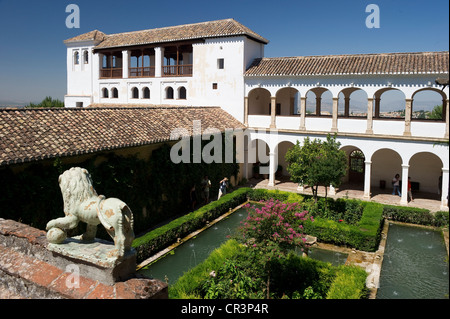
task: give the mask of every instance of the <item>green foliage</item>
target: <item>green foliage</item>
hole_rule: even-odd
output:
[[[436,105],[430,113],[428,117],[430,119],[438,120],[442,120],[446,118],[443,117],[443,106],[442,104],[440,105]]]
[[[243,255],[236,255],[229,259],[226,259],[216,272],[214,271],[210,273],[210,278],[204,281],[202,285],[204,297],[206,299],[239,299],[260,298],[264,298],[264,283],[262,279],[258,277],[258,272],[254,269],[255,267],[249,263],[248,259]]]
[[[383,209],[383,213],[384,217],[390,220],[408,223],[439,227],[444,226],[448,226],[449,222],[449,212],[437,212],[433,215],[429,210],[411,207],[395,206],[389,205],[385,205]]]
[[[53,99],[52,97],[48,96],[47,97],[43,99],[40,103],[37,104],[31,103],[25,106],[27,108],[52,108],[52,107],[56,108],[60,108],[64,107],[64,103],[61,101],[57,99]]]
[[[291,180],[297,183],[311,186],[313,190],[313,196],[317,200],[317,190],[319,186],[323,186],[327,187],[330,185],[337,187],[340,185],[342,177],[345,176],[347,169],[347,158],[345,152],[339,149],[341,144],[336,141],[336,136],[332,137],[328,133],[327,140],[324,142],[318,139],[310,140],[308,136],[304,141],[303,146],[297,141],[297,144],[287,151],[285,158],[288,163],[287,170],[291,176]]]
[[[335,277],[327,293],[326,298],[329,299],[361,299],[366,298],[368,294],[368,290],[366,287],[365,282],[367,274],[363,268],[356,266],[339,266]]]

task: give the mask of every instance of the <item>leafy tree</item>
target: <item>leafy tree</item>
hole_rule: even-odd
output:
[[[61,101],[57,99],[53,99],[52,97],[48,96],[47,97],[37,104],[31,103],[26,106],[26,108],[43,108],[60,107],[64,107],[64,103]]]
[[[336,136],[332,137],[328,133],[327,140],[323,142],[318,139],[310,140],[308,136],[304,141],[303,146],[300,146],[299,140],[286,154],[286,160],[288,163],[287,171],[291,174],[291,180],[297,183],[311,186],[313,191],[314,200],[317,201],[317,192],[319,186],[325,186],[325,188],[329,186],[338,187],[341,183],[342,176],[345,176],[347,169],[347,158],[345,152],[339,149],[340,143],[336,141]]]
[[[442,120],[443,118],[443,108],[442,104],[440,105],[436,105],[433,109],[429,115],[429,119]]]

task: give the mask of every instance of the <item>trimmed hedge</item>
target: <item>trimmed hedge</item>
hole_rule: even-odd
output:
[[[411,207],[396,206],[388,205],[384,205],[383,210],[383,216],[390,220],[408,223],[439,227],[449,225],[449,212],[440,211],[433,214],[427,209],[423,209]]]
[[[362,267],[354,266],[339,266],[338,271],[329,289],[327,294],[326,299],[363,299],[367,297],[368,293],[365,283],[367,277],[367,273]]]
[[[266,201],[272,198],[275,200],[286,202],[285,201],[292,203],[293,202],[299,202],[299,203],[303,202],[304,196],[300,194],[291,192],[277,190],[257,189],[250,189],[248,193],[249,198],[254,201]]]
[[[138,262],[142,261],[163,249],[176,242],[177,238],[181,238],[205,226],[207,222],[211,221],[230,210],[245,202],[250,188],[240,188],[221,197],[218,201],[214,201],[208,204],[203,206],[197,210],[176,219],[165,225],[147,233],[144,235],[135,239],[132,245],[137,250],[137,258]]]
[[[315,218],[314,221],[306,221],[304,224],[304,229],[307,234],[318,237],[320,241],[332,243],[338,245],[347,245],[355,248],[359,250],[370,251],[376,251],[380,240],[381,233],[383,222],[383,205],[377,203],[365,202],[360,202],[363,207],[363,213],[361,218],[357,225],[351,225],[344,223],[337,222],[332,220],[320,218]]]

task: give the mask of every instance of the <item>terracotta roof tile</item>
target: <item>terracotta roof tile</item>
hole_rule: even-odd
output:
[[[218,107],[106,107],[102,108],[64,108],[42,109],[0,109],[0,166],[58,157],[92,153],[94,152],[155,143],[169,141],[172,130],[176,128],[185,128],[192,134],[193,120],[201,120],[202,129],[212,127],[223,131],[227,128],[244,128],[243,124]]]
[[[103,41],[106,37],[106,33],[105,35],[103,32],[96,30],[94,30],[87,33],[82,34],[72,38],[65,40],[64,43],[80,42],[85,41],[95,41],[99,42]]]
[[[296,57],[266,58],[256,59],[245,73],[245,76],[291,76],[314,75],[333,75],[356,74],[410,74],[449,73],[449,51],[444,52],[393,53],[383,54],[367,54],[345,55],[314,56]]]
[[[251,30],[245,26],[233,19],[220,20],[198,23],[175,26],[121,33],[108,35],[104,35],[104,39],[96,47],[97,49],[139,45],[152,44],[175,41],[210,38],[234,36],[239,36],[243,35],[263,43],[268,43],[269,41]],[[67,43],[84,40],[92,36],[91,32],[63,41]]]

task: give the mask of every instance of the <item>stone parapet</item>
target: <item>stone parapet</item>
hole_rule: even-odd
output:
[[[104,273],[113,270],[94,266],[85,261],[67,257],[62,254],[49,250],[45,232],[11,220],[0,219],[0,296],[6,296],[10,298],[22,298],[33,299],[40,298],[87,299],[143,299],[168,298],[168,288],[166,284],[158,280],[147,278],[130,274],[126,280],[110,281],[110,275]],[[75,278],[73,268],[79,270]]]

